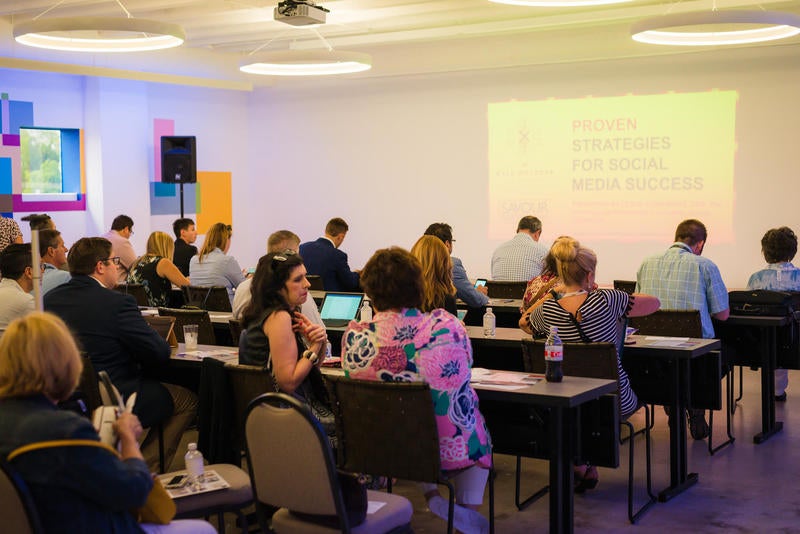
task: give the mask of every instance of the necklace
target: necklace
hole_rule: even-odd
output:
[[[586,290],[582,289],[579,290],[562,294],[561,297],[562,298],[579,295],[586,294],[587,292]]]

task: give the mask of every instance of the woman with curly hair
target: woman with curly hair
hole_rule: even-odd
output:
[[[423,288],[421,310],[427,313],[438,308],[443,308],[452,314],[457,316],[457,311],[455,295],[456,289],[452,280],[452,262],[448,249],[441,240],[434,236],[424,235],[415,243],[410,252],[420,263],[422,268]]]
[[[436,417],[439,434],[441,464],[444,476],[452,481],[456,489],[455,527],[462,532],[488,532],[488,520],[478,512],[481,504],[491,462],[490,437],[483,417],[478,408],[478,398],[470,383],[472,356],[470,340],[461,321],[443,309],[435,309],[429,313],[421,312],[423,290],[422,267],[415,257],[399,247],[377,250],[361,272],[361,284],[374,305],[376,313],[371,322],[351,322],[343,337],[342,364],[347,376],[359,379],[389,381],[420,381],[428,383],[437,408]],[[447,518],[448,503],[439,493],[436,484],[421,484],[430,510],[439,517]]]

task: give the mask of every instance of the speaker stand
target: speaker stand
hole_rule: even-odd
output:
[[[180,218],[184,218],[184,185],[182,181],[180,184]]]

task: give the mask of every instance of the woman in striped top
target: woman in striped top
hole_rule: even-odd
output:
[[[593,251],[580,245],[578,241],[570,237],[562,237],[555,242],[551,250],[557,265],[557,273],[563,284],[530,309],[521,319],[520,326],[538,333],[548,333],[551,326],[556,326],[563,342],[611,342],[616,344],[619,340],[621,319],[626,316],[638,316],[647,315],[658,310],[660,303],[656,297],[642,294],[629,295],[619,290],[607,289],[594,289],[597,258]],[[629,379],[618,357],[620,408],[622,419],[629,417],[639,407],[638,398],[631,388]],[[597,468],[587,466],[582,469],[575,469],[579,488],[588,489],[597,485]]]

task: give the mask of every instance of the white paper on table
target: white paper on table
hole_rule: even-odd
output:
[[[650,346],[661,347],[674,347],[685,346],[688,339],[676,339],[674,340],[658,340],[653,343],[649,344]]]
[[[368,501],[367,508],[367,514],[373,514],[379,511],[383,507],[387,504],[386,502],[376,501]]]
[[[645,339],[655,341],[668,341],[685,342],[690,339],[687,337],[683,337],[661,336],[646,336]]]

